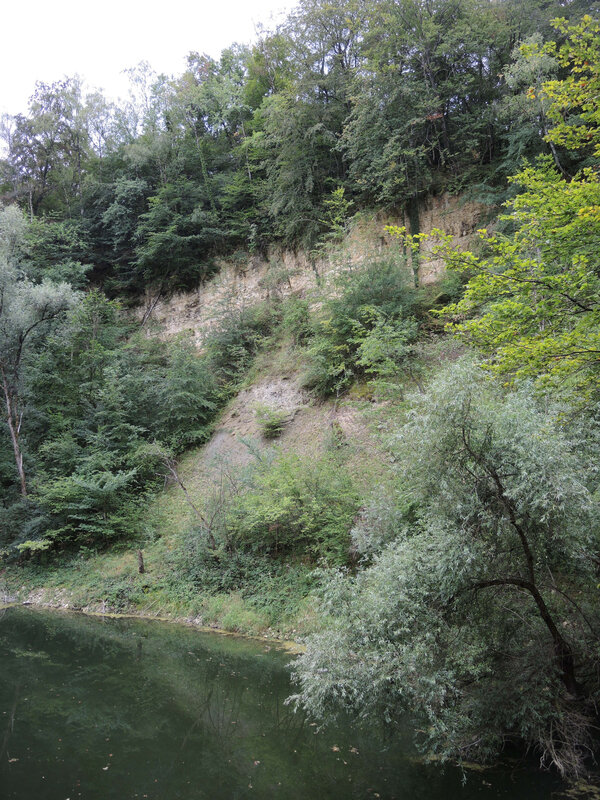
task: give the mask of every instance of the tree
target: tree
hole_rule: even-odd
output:
[[[80,203],[84,170],[90,151],[90,141],[88,131],[88,121],[81,92],[81,80],[75,77],[49,84],[38,82],[29,103],[29,115],[18,114],[12,121],[12,129],[8,138],[8,156],[6,165],[8,177],[14,188],[14,195],[26,197],[31,218],[42,210],[66,210],[68,215],[72,212],[71,199]]]
[[[510,379],[533,377],[539,386],[586,396],[597,392],[599,385],[600,328],[597,317],[600,306],[600,279],[596,265],[596,253],[600,240],[600,227],[596,212],[600,199],[600,183],[594,171],[586,170],[568,183],[556,169],[549,156],[534,166],[527,167],[512,180],[524,190],[510,203],[510,212],[500,218],[514,226],[514,234],[480,232],[488,253],[481,258],[468,251],[462,253],[446,246],[444,250],[448,267],[470,276],[463,298],[442,311],[450,328],[477,346],[488,357],[487,368]]]
[[[537,123],[544,123],[544,115],[532,120],[532,106],[525,112],[513,96],[516,84],[523,75],[507,71],[513,48],[530,34],[546,35],[553,13],[564,13],[563,5],[552,6],[539,0],[491,2],[475,0],[382,0],[374,4],[361,52],[363,59],[351,93],[351,106],[340,141],[348,166],[347,186],[365,202],[395,208],[405,203],[409,211],[418,199],[445,186],[457,192],[467,186],[497,203],[497,194],[505,189],[505,176],[514,172],[524,154],[535,155],[544,149]],[[536,66],[556,65],[554,59],[545,56]],[[569,12],[576,15],[577,9],[569,2]],[[411,232],[417,232],[414,218]]]
[[[458,759],[486,759],[496,756],[508,739],[538,747],[544,762],[571,776],[581,774],[593,739],[600,656],[600,621],[597,608],[598,502],[582,477],[592,475],[596,435],[591,425],[584,436],[564,429],[556,420],[556,408],[547,413],[525,390],[505,396],[469,364],[459,364],[435,381],[426,395],[417,396],[409,422],[398,433],[399,485],[405,498],[417,506],[418,522],[392,520],[391,537],[374,530],[375,541],[387,541],[356,577],[334,576],[324,584],[324,607],[329,623],[324,633],[313,637],[296,667],[301,689],[296,699],[319,718],[342,705],[364,719],[382,718],[391,724],[407,713],[413,715],[425,750]],[[359,536],[369,538],[363,522]]]
[[[43,345],[28,352],[21,371],[21,397],[26,399],[29,411],[26,429],[27,451],[35,481],[27,506],[18,520],[23,502],[7,509],[13,525],[6,530],[4,543],[22,551],[84,547],[102,548],[116,538],[131,538],[139,533],[142,504],[148,493],[163,483],[148,452],[154,448],[175,455],[190,445],[204,441],[222,399],[208,358],[199,356],[190,340],[167,343],[132,333],[132,326],[117,304],[96,289],[83,294],[69,310],[61,324],[46,330]],[[5,499],[14,494],[14,467],[6,480],[5,448],[0,449],[0,476]]]
[[[549,141],[572,149],[593,148],[596,156],[600,156],[600,104],[597,99],[600,88],[600,25],[586,14],[578,25],[569,25],[565,18],[556,19],[553,24],[567,39],[559,48],[555,42],[548,43],[541,52],[557,59],[561,66],[569,70],[567,77],[544,82],[541,92],[542,97],[550,101],[548,115],[555,124],[546,136]],[[539,45],[530,52],[534,57],[540,50]],[[533,88],[529,93],[535,95]]]
[[[340,154],[335,150],[341,122],[334,124],[325,117],[329,111],[313,98],[298,98],[294,89],[267,98],[260,112],[264,120],[264,132],[261,140],[266,174],[266,200],[276,233],[288,245],[302,244],[306,248],[312,247],[323,229],[321,200],[331,182],[337,182],[343,175]]]
[[[57,284],[45,279],[37,284],[26,278],[15,265],[11,264],[9,254],[12,248],[10,232],[15,229],[6,223],[10,218],[19,226],[19,218],[12,209],[3,209],[0,227],[3,235],[0,241],[0,377],[4,402],[5,418],[11,440],[22,496],[27,496],[27,484],[21,442],[22,423],[25,410],[21,393],[23,363],[38,338],[47,332],[68,307],[74,302],[75,296],[70,286],[63,283]]]
[[[266,172],[266,203],[278,235],[288,244],[312,247],[323,230],[321,201],[345,178],[345,163],[338,144],[350,106],[349,100],[354,72],[360,66],[362,41],[369,17],[368,3],[363,0],[321,3],[310,0],[302,0],[280,32],[289,50],[287,57],[296,66],[294,75],[290,75],[278,91],[266,98],[254,119],[259,121],[264,165]],[[271,47],[278,42],[270,39]]]
[[[182,180],[164,185],[156,196],[149,198],[149,210],[140,216],[136,234],[138,242],[136,266],[139,272],[138,282],[140,286],[156,286],[162,291],[194,287],[214,271],[211,254],[222,233],[217,215],[205,206],[205,194],[202,187],[189,180]]]
[[[527,165],[511,180],[521,191],[507,206],[509,212],[501,216],[506,233],[479,231],[484,244],[483,255],[454,248],[449,237],[438,231],[433,233],[442,240],[436,251],[444,256],[448,267],[467,275],[468,281],[463,298],[440,312],[450,322],[448,327],[474,343],[487,357],[487,368],[510,379],[533,377],[539,385],[585,397],[596,395],[600,386],[600,278],[597,255],[600,244],[600,180],[595,167],[586,167],[568,181],[554,155],[539,158],[535,165]],[[564,112],[566,121],[558,123],[546,136],[552,142],[573,147],[594,146],[600,137],[596,72],[600,71],[599,27],[586,17],[581,24],[566,29],[561,21],[556,23],[570,34],[567,42],[556,56],[572,69],[565,80],[544,82],[540,93],[553,99],[546,116],[557,121]],[[574,107],[582,111],[575,124],[571,118]],[[420,237],[406,239],[418,248]],[[390,229],[393,234],[403,236],[401,229]],[[527,46],[536,54],[536,43]]]

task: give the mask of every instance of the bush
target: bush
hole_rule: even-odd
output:
[[[295,345],[304,344],[310,337],[314,331],[311,323],[309,305],[307,300],[291,297],[283,304],[282,319],[281,327],[284,333],[292,337],[292,340]]]
[[[208,335],[205,341],[205,348],[210,367],[222,385],[234,386],[249,366],[252,359],[265,339],[272,331],[279,320],[278,309],[272,303],[264,303],[248,308],[230,308],[222,315],[217,324]]]
[[[317,460],[308,458],[303,459],[294,454],[277,457],[273,463],[258,466],[250,486],[233,506],[228,521],[236,547],[273,556],[292,554],[317,562],[322,559],[331,564],[347,564],[349,559],[350,543],[349,533],[361,502],[349,475],[337,459],[332,456],[324,456]]]
[[[224,628],[223,616],[240,604],[230,599],[236,597],[244,601],[246,609],[257,611],[265,625],[277,625],[287,618],[293,618],[316,582],[313,565],[289,559],[285,560],[254,552],[238,550],[232,552],[222,549],[215,551],[208,546],[203,531],[197,528],[190,531],[185,538],[184,546],[171,556],[172,579],[175,591],[181,593],[184,586],[189,587],[185,597],[202,595],[215,598],[214,604],[205,598],[200,609],[200,614],[220,623]]]
[[[104,580],[100,588],[103,602],[107,608],[114,612],[121,613],[130,611],[143,602],[145,598],[143,587],[137,577],[125,576],[120,576]]]
[[[278,437],[282,432],[286,424],[290,419],[290,412],[260,404],[255,405],[255,413],[262,436],[267,439],[273,439]]]
[[[212,591],[238,590],[244,584],[256,584],[264,570],[264,557],[274,564],[280,558],[290,558],[314,565],[322,560],[330,564],[348,564],[350,557],[350,531],[360,505],[360,499],[349,475],[335,455],[303,459],[295,455],[277,455],[269,457],[264,453],[254,465],[237,471],[227,470],[227,481],[209,498],[203,511],[204,520],[189,533],[179,568],[196,584]]]
[[[383,373],[387,377],[394,374],[402,362],[410,353],[410,344],[416,337],[418,326],[413,314],[416,309],[416,293],[409,283],[409,275],[404,263],[390,259],[343,273],[341,281],[341,295],[327,301],[308,351],[310,366],[304,380],[305,387],[314,389],[321,397],[344,392],[356,378],[362,375]]]

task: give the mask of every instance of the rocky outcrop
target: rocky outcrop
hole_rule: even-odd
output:
[[[411,227],[407,215],[393,217],[377,215],[367,216],[363,214],[356,220],[341,247],[317,259],[303,252],[273,251],[267,261],[250,255],[247,259],[221,262],[218,274],[193,292],[176,294],[166,299],[148,295],[143,306],[138,309],[138,317],[147,325],[158,323],[160,337],[170,337],[189,330],[200,348],[204,333],[212,327],[228,307],[252,306],[276,294],[283,296],[294,295],[308,297],[318,284],[323,285],[339,272],[370,259],[393,253],[399,244],[384,231],[387,224]],[[419,207],[419,232],[427,234],[436,227],[451,235],[457,247],[466,248],[473,242],[476,231],[489,209],[482,205],[446,194],[429,198]],[[417,272],[420,285],[428,285],[438,280],[444,270],[443,260],[431,253],[434,243],[425,241],[422,245]],[[413,264],[409,253],[406,257],[407,280],[413,280]]]

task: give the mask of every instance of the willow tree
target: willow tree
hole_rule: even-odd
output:
[[[301,702],[313,716],[323,719],[342,706],[364,720],[395,724],[412,715],[420,742],[427,753],[445,758],[486,761],[495,758],[509,740],[538,750],[544,762],[573,777],[584,773],[586,760],[596,746],[596,704],[600,689],[600,620],[597,601],[599,536],[598,503],[594,493],[594,428],[567,432],[526,390],[505,395],[468,364],[460,364],[436,379],[426,394],[416,396],[409,422],[397,432],[394,450],[400,469],[398,486],[414,510],[401,521],[393,520],[383,544],[378,520],[362,525],[359,543],[370,559],[354,578],[339,573],[326,581],[322,596],[326,630],[312,637],[297,664]]]

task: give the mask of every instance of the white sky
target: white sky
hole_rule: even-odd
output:
[[[192,50],[218,57],[222,49],[235,42],[250,43],[255,37],[255,26],[260,23],[269,28],[281,11],[290,10],[295,4],[294,0],[167,0],[37,0],[13,2],[5,1],[1,10],[2,40],[0,47],[0,112],[18,113],[26,111],[28,98],[32,94],[36,80],[49,83],[78,73],[90,88],[103,88],[108,97],[127,96],[128,81],[121,71],[146,60],[157,73],[178,74],[184,70],[186,55]]]

